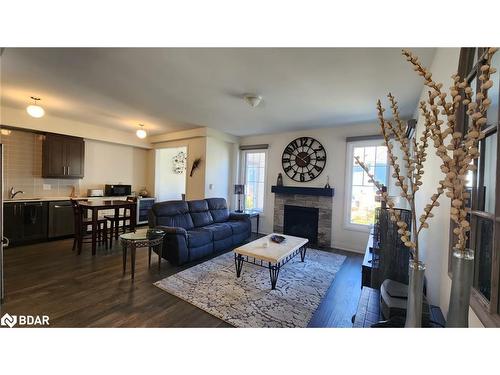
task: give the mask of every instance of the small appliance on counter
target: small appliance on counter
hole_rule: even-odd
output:
[[[106,197],[107,196],[111,197],[114,196],[126,196],[131,195],[131,185],[126,185],[120,184],[110,185],[106,184],[104,192]]]
[[[88,189],[87,192],[87,196],[90,197],[103,197],[104,195],[104,191],[101,189]]]

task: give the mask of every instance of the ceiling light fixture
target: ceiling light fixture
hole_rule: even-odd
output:
[[[261,102],[262,100],[262,96],[254,94],[245,94],[244,97],[245,100],[250,106],[254,108],[258,106]]]
[[[146,138],[147,134],[146,130],[144,130],[144,126],[143,124],[139,124],[140,128],[136,131],[136,136],[141,139],[142,139]]]
[[[30,98],[34,100],[34,104],[33,105],[29,105],[26,109],[27,113],[31,116],[35,118],[40,118],[44,116],[45,112],[43,108],[37,104],[40,99],[41,98],[33,97],[33,96]]]

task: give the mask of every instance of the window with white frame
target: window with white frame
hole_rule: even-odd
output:
[[[245,187],[244,208],[248,210],[255,210],[260,212],[264,211],[265,176],[266,178],[266,160],[267,154],[266,150],[247,150],[242,152],[242,180]]]
[[[387,186],[389,175],[389,167],[387,161],[387,148],[381,145],[381,139],[375,139],[373,140],[368,140],[348,142],[347,152],[346,173],[346,219],[345,224],[347,229],[364,230],[368,230],[370,225],[374,223],[375,210],[380,204],[376,197],[377,190],[372,183],[369,182],[370,178],[359,165],[356,164],[354,156],[359,156],[361,160],[367,165],[377,181]]]

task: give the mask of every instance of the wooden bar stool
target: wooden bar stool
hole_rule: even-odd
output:
[[[113,238],[118,241],[120,223],[123,222],[122,229],[122,233],[126,233],[127,227],[130,231],[131,218],[132,220],[131,214],[131,210],[128,208],[123,208],[123,215],[113,216],[115,215],[106,215],[103,217],[111,222],[110,229],[110,247],[112,247]],[[137,197],[127,196],[127,201],[137,204]],[[128,225],[126,224],[128,220]]]
[[[78,254],[82,253],[81,252],[81,245],[85,243],[92,243],[92,239],[91,236],[92,232],[88,230],[88,227],[92,225],[92,220],[87,218],[83,218],[83,210],[80,205],[78,200],[71,199],[71,203],[73,208],[75,228],[75,232],[73,245],[72,249],[73,251],[78,247]],[[97,241],[100,245],[104,244],[106,249],[108,249],[108,234],[107,219],[103,218],[98,219],[98,230],[97,235],[98,239]],[[88,201],[87,199],[81,199],[80,201]]]

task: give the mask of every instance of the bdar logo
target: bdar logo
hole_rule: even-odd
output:
[[[10,328],[14,327],[17,323],[17,316],[11,316],[10,314],[6,313],[1,317],[0,324],[3,326],[9,326]]]

